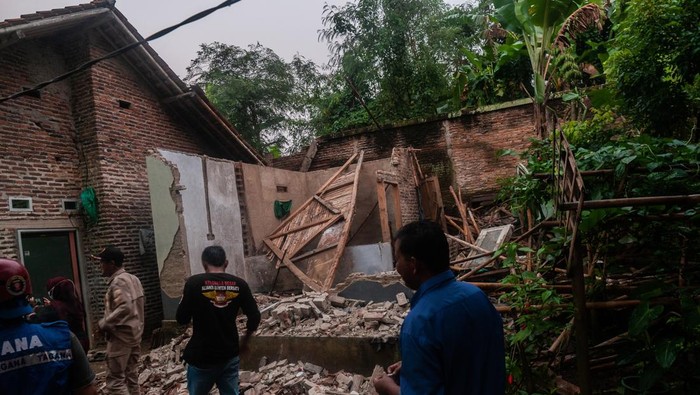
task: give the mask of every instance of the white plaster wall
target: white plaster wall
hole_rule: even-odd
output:
[[[147,171],[149,182],[149,189],[155,238],[158,272],[162,273],[164,262],[172,247],[174,237],[179,227],[179,222],[175,203],[170,194],[170,188],[174,179],[172,171],[168,165],[164,163],[158,158],[151,156],[146,157],[147,167]]]
[[[205,240],[203,247],[198,250],[200,255],[204,247],[210,245],[221,245],[226,251],[229,264],[227,271],[242,277],[245,266],[240,207],[237,191],[234,162],[212,159],[207,157],[207,175],[209,187],[209,194],[210,210],[212,221],[212,230],[216,240],[210,241]]]
[[[182,197],[184,224],[186,232],[186,246],[191,274],[202,273],[201,253],[204,248],[210,245],[221,245],[225,250],[230,264],[226,272],[237,273],[242,273],[243,267],[243,248],[240,209],[236,190],[234,162],[221,161],[188,154],[164,150],[159,150],[162,156],[178,168],[180,175],[180,185],[185,188],[180,191]],[[207,159],[207,174],[209,193],[210,216],[212,225],[213,240],[208,240],[209,228],[206,206],[205,189],[203,171],[203,159]]]

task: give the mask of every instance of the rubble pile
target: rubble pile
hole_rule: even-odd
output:
[[[263,318],[255,336],[346,337],[364,337],[388,339],[397,337],[402,322],[408,312],[409,302],[404,294],[398,293],[396,302],[376,302],[347,299],[334,293],[305,292],[301,294],[282,297],[276,297],[260,294],[255,295]],[[240,371],[241,393],[247,395],[282,395],[309,394],[314,395],[365,394],[372,393],[371,380],[364,376],[343,371],[330,373],[324,368],[304,361],[292,362],[284,360],[270,362],[264,357],[260,362],[258,371]],[[181,359],[181,353],[192,335],[191,326],[183,334],[172,339],[168,344],[154,349],[140,358],[139,382],[143,395],[172,395],[187,394],[186,369]],[[104,390],[104,373],[97,376],[98,390]],[[245,316],[240,316],[238,322],[241,333],[245,331]],[[213,394],[219,393],[214,389]]]
[[[141,356],[138,369],[139,373],[138,381],[143,395],[187,395],[186,374],[186,368],[181,359],[181,353],[192,334],[192,329],[188,328],[183,334],[174,338],[166,345],[153,349],[147,354]],[[98,393],[104,393],[106,372],[97,372],[96,381]],[[91,350],[88,359],[93,362],[104,360],[104,351]]]
[[[296,395],[305,394],[314,395],[367,394],[371,392],[371,379],[364,376],[340,371],[336,373],[330,374],[322,367],[306,362],[299,361],[295,363],[290,363],[286,359],[263,365],[256,372],[246,371],[240,371],[240,384],[241,394],[248,395]]]
[[[322,367],[303,361],[291,363],[286,360],[267,362],[267,358],[263,357],[256,371],[240,370],[240,381],[241,395],[291,395],[304,394],[315,395],[366,394],[373,393],[371,378],[343,371],[330,373]],[[180,358],[180,353],[191,336],[190,328],[185,333],[171,340],[169,344],[152,350],[141,357],[139,367],[139,384],[144,395],[188,395],[186,380],[186,369]],[[104,373],[97,376],[97,385],[100,393],[104,391]],[[211,394],[218,395],[218,391],[215,387]]]
[[[396,302],[377,302],[353,300],[331,293],[306,292],[302,294],[278,299],[263,295],[256,296],[262,316],[262,320],[257,332],[256,336],[343,337],[377,337],[388,338],[397,336],[401,325],[408,312],[409,304],[406,294],[398,293]],[[245,317],[239,317],[239,331],[245,331]]]

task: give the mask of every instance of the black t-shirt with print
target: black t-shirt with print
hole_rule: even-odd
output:
[[[250,334],[256,330],[260,322],[260,314],[257,304],[247,283],[242,279],[227,273],[204,273],[191,276],[187,281],[184,287],[183,296],[177,310],[176,317],[179,324],[186,324],[193,321],[193,334],[184,351],[183,357],[186,362],[192,365],[204,368],[215,365],[239,355],[239,337],[236,325],[236,318],[240,309],[247,318],[247,330]]]

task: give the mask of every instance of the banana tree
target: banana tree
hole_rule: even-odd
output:
[[[493,0],[496,11],[495,17],[502,27],[520,36],[527,49],[533,73],[532,84],[532,96],[535,113],[535,127],[542,138],[548,134],[546,119],[546,106],[551,90],[551,85],[547,83],[553,75],[552,60],[556,53],[563,50],[569,46],[569,39],[575,38],[577,33],[585,31],[594,25],[601,29],[604,12],[597,3],[584,0],[580,2],[569,0]]]

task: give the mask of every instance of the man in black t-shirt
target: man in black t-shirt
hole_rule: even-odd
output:
[[[215,383],[221,395],[239,395],[239,354],[246,352],[248,339],[258,327],[261,317],[256,302],[248,285],[243,279],[225,272],[228,263],[224,249],[219,246],[208,246],[202,253],[202,262],[205,273],[194,275],[189,278],[184,287],[182,299],[177,309],[176,318],[179,324],[186,324],[193,321],[193,334],[184,351],[183,358],[188,363],[187,372],[188,390],[191,395],[207,395]],[[246,332],[240,340],[236,325],[239,307],[247,317]]]

